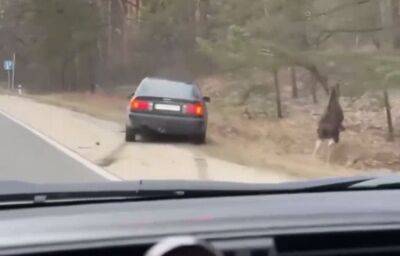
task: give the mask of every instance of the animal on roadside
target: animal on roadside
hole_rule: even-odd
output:
[[[339,84],[338,84],[330,90],[329,101],[324,113],[319,121],[317,130],[318,138],[315,147],[313,155],[315,156],[318,152],[321,146],[323,141],[328,141],[329,148],[339,143],[340,139],[340,133],[345,130],[344,125],[343,127],[344,116],[342,108],[339,102]],[[330,154],[328,159],[330,162]]]

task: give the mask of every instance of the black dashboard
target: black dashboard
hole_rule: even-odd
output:
[[[226,256],[235,255],[237,251],[250,250],[246,255],[255,256],[264,255],[339,255],[336,250],[360,249],[363,254],[345,254],[349,255],[361,255],[381,249],[388,253],[396,249],[396,256],[400,251],[400,200],[400,191],[394,190],[384,191],[360,191],[247,196],[148,201],[43,207],[0,210],[0,255],[144,255],[146,251],[164,238],[171,237],[189,236],[209,242]]]

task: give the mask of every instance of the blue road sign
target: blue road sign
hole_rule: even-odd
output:
[[[5,60],[3,64],[3,66],[4,70],[8,71],[13,70],[14,64],[12,60]]]

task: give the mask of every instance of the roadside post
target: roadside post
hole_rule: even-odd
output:
[[[11,87],[10,83],[11,84],[10,80],[11,82],[10,76],[10,72],[11,71],[7,70],[7,79],[8,77],[7,83],[7,87],[9,91]]]
[[[3,67],[5,71],[7,71],[8,82],[7,86],[8,84],[8,89],[11,89],[11,82],[12,78],[11,76],[11,72],[13,69],[13,61],[11,60],[5,60],[3,63]]]
[[[12,81],[11,86],[13,91],[15,88],[15,76],[16,60],[16,54],[14,53],[13,52],[12,68]]]

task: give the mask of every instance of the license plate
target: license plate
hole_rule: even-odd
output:
[[[163,104],[155,104],[155,109],[157,110],[170,111],[174,111],[178,112],[181,111],[181,107],[179,105]]]

